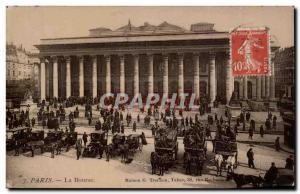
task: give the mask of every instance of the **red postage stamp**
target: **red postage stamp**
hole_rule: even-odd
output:
[[[269,40],[268,29],[238,29],[233,31],[232,31],[230,36],[231,42],[231,60],[233,76],[262,75],[270,75],[269,60]]]

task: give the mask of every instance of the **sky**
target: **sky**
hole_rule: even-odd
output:
[[[38,52],[33,45],[40,43],[40,39],[45,38],[88,36],[89,29],[100,27],[105,27],[113,30],[128,23],[129,19],[132,25],[136,26],[143,25],[145,21],[154,25],[158,25],[164,21],[189,29],[191,24],[201,22],[205,22],[214,23],[216,31],[227,31],[238,26],[247,27],[257,27],[268,26],[273,37],[281,47],[294,46],[294,11],[293,7],[54,7],[49,7],[8,7],[6,10],[6,40],[22,46],[28,50],[34,52]]]

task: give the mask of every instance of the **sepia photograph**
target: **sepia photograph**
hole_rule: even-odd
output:
[[[11,189],[209,189],[283,189],[296,190],[296,110],[295,25],[295,7],[287,6],[114,6],[6,6],[6,13],[6,188]]]

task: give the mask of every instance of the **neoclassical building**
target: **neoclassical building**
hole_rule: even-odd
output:
[[[195,93],[196,97],[207,95],[212,102],[217,98],[226,104],[231,96],[234,89],[237,93],[239,98],[256,100],[273,99],[275,94],[274,76],[266,77],[251,77],[235,78],[231,75],[229,51],[229,33],[214,30],[214,24],[208,23],[202,23],[192,24],[190,30],[165,22],[157,26],[145,23],[137,28],[130,23],[115,30],[102,27],[90,30],[89,36],[83,37],[77,37],[42,39],[40,44],[35,46],[39,49],[41,62],[39,69],[40,78],[39,82],[41,99],[54,97],[87,96],[100,96],[105,93],[126,93],[131,96],[140,93],[145,96],[149,93],[169,94],[178,93]]]

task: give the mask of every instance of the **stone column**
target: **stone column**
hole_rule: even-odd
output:
[[[125,93],[125,57],[126,56],[122,55],[120,57],[120,93]]]
[[[85,57],[81,56],[79,58],[79,97],[83,97],[84,95],[84,58]]]
[[[265,79],[266,80],[265,85],[265,98],[268,99],[269,99],[270,91],[270,76],[266,76]]]
[[[235,84],[231,82],[233,82],[232,75],[232,71],[230,61],[229,57],[227,60],[226,67],[226,100],[228,104],[232,95],[233,89],[233,84]]]
[[[193,63],[194,67],[194,72],[193,76],[194,76],[193,80],[194,84],[193,88],[195,95],[195,96],[197,100],[200,96],[200,84],[199,69],[199,55],[198,53],[194,53],[193,57],[194,65]]]
[[[244,100],[247,100],[248,98],[248,78],[246,75],[243,79],[243,96]]]
[[[134,88],[133,86],[134,92],[133,90],[134,95],[138,94],[139,92],[139,55],[135,55],[133,56],[134,58]]]
[[[45,58],[41,58],[40,61],[40,77],[41,75],[40,80],[41,80],[40,89],[41,93],[40,94],[41,101],[46,99],[46,78],[45,63]]]
[[[262,98],[265,98],[266,96],[265,87],[266,83],[265,85],[265,78],[267,77],[263,76],[261,78],[262,83],[261,84],[261,89],[262,87],[261,94]]]
[[[216,97],[216,69],[215,58],[216,54],[214,53],[209,53],[209,76],[210,86],[209,84],[210,92],[210,102],[211,104],[215,101]]]
[[[168,55],[164,55],[163,58],[163,95],[167,95],[168,97]]]
[[[106,64],[106,70],[105,79],[106,89],[106,93],[111,93],[111,59],[110,55],[106,55],[108,56],[105,56]]]
[[[242,76],[239,80],[239,99],[242,100],[243,98],[243,78]]]
[[[92,94],[93,98],[97,97],[97,55],[93,56],[92,57],[92,64],[93,62],[92,71]]]
[[[272,74],[270,78],[270,100],[275,100],[275,72],[274,65],[274,61],[272,60],[271,66],[271,70]]]
[[[256,79],[256,100],[259,101],[261,100],[261,78],[259,75]]]
[[[58,96],[58,61],[57,57],[54,57],[52,58],[53,62],[53,97],[57,98]]]
[[[149,54],[151,55],[148,55],[148,62],[149,60],[148,69],[149,67],[148,71],[149,75],[148,73],[148,92],[149,94],[154,93],[154,80],[153,65],[153,58],[154,58],[153,54]]]
[[[184,54],[182,53],[181,52],[178,56],[179,61],[178,68],[178,95],[181,96],[183,95],[184,91]]]
[[[66,96],[67,98],[71,96],[71,59],[70,57],[66,57]]]

